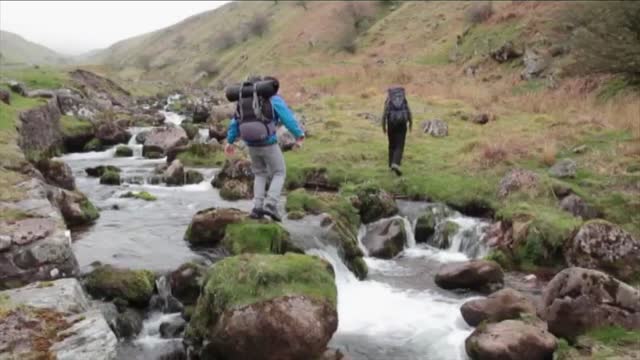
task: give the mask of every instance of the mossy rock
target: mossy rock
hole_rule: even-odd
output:
[[[299,212],[312,214],[317,215],[323,212],[324,208],[322,201],[318,197],[313,195],[309,193],[303,189],[299,189],[288,193],[286,200],[286,208],[285,206],[287,212]]]
[[[149,151],[145,153],[145,157],[149,159],[162,159],[164,156],[163,152],[159,151]]]
[[[283,254],[287,252],[295,252],[302,253],[302,251],[291,243],[290,235],[283,227],[275,223],[269,223],[247,220],[240,223],[228,225],[226,229],[226,233],[222,243],[225,248],[231,253],[235,255],[245,253],[274,254]]]
[[[117,167],[109,165],[104,166],[100,165],[100,166],[89,168],[85,168],[85,171],[89,177],[103,177],[101,176],[105,174],[104,173],[109,171],[112,172],[120,173],[121,169]]]
[[[119,298],[126,301],[133,306],[143,307],[147,305],[154,291],[155,283],[155,277],[152,272],[145,270],[138,270],[118,269],[109,265],[105,265],[97,268],[88,275],[85,280],[85,285],[89,294],[96,298],[104,298],[110,300]]]
[[[337,291],[331,266],[325,261],[317,257],[299,254],[289,253],[282,255],[247,254],[225,258],[213,265],[205,277],[204,286],[186,333],[186,339],[202,339],[207,337],[215,326],[218,320],[225,311],[235,309],[285,296],[304,296],[325,302],[335,308],[337,304]]]
[[[82,224],[88,224],[92,223],[100,217],[99,211],[89,199],[85,197],[79,204],[83,215]]]
[[[147,201],[153,201],[157,200],[157,197],[145,191],[141,191],[143,192],[128,192],[120,196],[122,198],[133,198],[142,200]]]
[[[133,155],[133,151],[130,147],[122,145],[117,147],[115,153],[115,157],[132,157]]]
[[[415,238],[416,242],[421,243],[429,241],[435,234],[437,226],[446,218],[452,215],[453,211],[444,204],[433,204],[426,209],[425,213],[419,216],[416,223],[415,234]]]
[[[396,215],[399,211],[394,199],[390,194],[374,185],[363,185],[357,189],[356,194],[358,201],[358,207],[361,219],[363,223],[367,224],[378,220]]]
[[[443,223],[442,223],[437,226],[437,231],[430,244],[431,245],[440,249],[448,249],[451,245],[452,240],[454,236],[460,229],[460,225],[453,221],[449,220]]]
[[[203,181],[204,181],[204,176],[199,171],[195,170],[187,170],[185,173],[185,184],[189,185],[190,184],[197,184]]]
[[[105,147],[101,142],[99,139],[95,138],[86,143],[83,149],[85,152],[96,151],[101,151],[105,149]]]
[[[210,208],[199,211],[195,214],[185,234],[184,239],[194,245],[201,245],[216,246],[223,240],[226,234],[226,230],[229,225],[243,222],[246,218],[248,214],[236,209],[222,209]]]
[[[182,122],[180,126],[184,129],[186,133],[189,140],[192,140],[198,135],[199,129],[197,126],[190,122]]]
[[[120,185],[121,181],[120,174],[117,172],[109,170],[106,170],[100,178],[100,184],[105,185]]]
[[[246,182],[238,180],[226,180],[220,190],[220,195],[222,199],[229,201],[235,201],[243,199],[250,199],[252,196],[252,191],[250,184]]]

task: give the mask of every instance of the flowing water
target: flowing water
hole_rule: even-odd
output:
[[[416,245],[412,235],[416,219],[428,204],[402,201],[399,205],[409,238],[407,249],[393,260],[365,259],[370,269],[368,280],[358,281],[338,258],[336,249],[325,244],[319,217],[309,216],[299,221],[283,221],[294,240],[311,254],[321,256],[330,262],[335,269],[338,300],[339,327],[329,346],[338,348],[355,360],[410,359],[448,360],[465,359],[464,340],[471,330],[460,317],[459,308],[470,296],[441,290],[433,282],[434,273],[444,263],[482,256],[484,252],[480,239],[486,223],[456,213],[448,218],[461,226],[448,249],[438,249],[422,244]],[[214,261],[222,256],[216,250],[192,248],[182,238],[195,211],[210,207],[233,207],[249,211],[252,205],[249,201],[228,202],[221,199],[217,190],[209,184],[218,169],[200,169],[206,180],[199,184],[180,187],[147,184],[145,180],[164,159],[150,160],[141,157],[141,146],[135,144],[135,134],[148,129],[134,127],[131,144],[135,156],[127,158],[113,158],[114,150],[67,155],[61,158],[72,167],[78,187],[101,209],[101,216],[95,225],[73,233],[74,249],[82,268],[87,271],[95,261],[122,267],[148,269],[161,272],[172,270],[187,261],[195,259]],[[123,344],[120,359],[154,359],[180,346],[180,341],[161,339],[158,332],[159,324],[180,315],[155,312],[147,315],[142,332],[136,340]],[[122,177],[127,180],[121,186],[102,186],[97,178],[88,178],[83,169],[99,165],[114,165],[122,168]],[[147,191],[159,198],[152,202],[119,197],[129,191]],[[167,122],[179,124],[183,117],[166,111]]]

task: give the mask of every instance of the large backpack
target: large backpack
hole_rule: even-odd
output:
[[[275,114],[269,98],[276,93],[272,91],[262,91],[265,84],[261,81],[254,81],[252,82],[243,82],[238,88],[237,96],[231,97],[237,100],[235,118],[239,125],[240,136],[245,142],[252,143],[258,143],[265,142],[276,133]],[[228,99],[231,96],[227,95]]]
[[[393,127],[405,124],[410,121],[411,114],[409,108],[405,95],[405,90],[401,86],[388,89],[388,97],[385,102],[385,107],[383,116],[386,121],[388,126]]]

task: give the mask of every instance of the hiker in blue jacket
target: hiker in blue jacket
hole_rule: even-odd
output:
[[[254,207],[249,217],[256,219],[262,218],[266,215],[277,221],[282,221],[277,208],[286,175],[286,168],[283,154],[278,144],[276,132],[277,125],[282,124],[296,139],[296,148],[301,148],[304,138],[304,134],[292,112],[288,107],[283,98],[278,95],[271,96],[267,99],[259,99],[254,92],[253,97],[240,97],[235,115],[230,124],[228,129],[225,153],[229,156],[233,155],[235,151],[234,143],[239,136],[248,146],[254,177]],[[268,191],[266,187],[270,177],[271,181]],[[272,79],[278,81],[273,78],[265,77],[264,80]]]

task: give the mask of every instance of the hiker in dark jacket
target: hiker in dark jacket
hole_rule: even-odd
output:
[[[382,119],[382,125],[383,131],[388,135],[389,149],[388,166],[398,176],[402,175],[400,168],[404,150],[407,128],[411,131],[412,125],[412,115],[406,99],[404,88],[398,87],[388,89],[388,96],[385,103]]]
[[[233,143],[240,137],[247,144],[254,174],[254,208],[250,214],[251,218],[261,218],[266,215],[277,221],[282,221],[277,209],[286,174],[285,160],[277,141],[276,129],[278,124],[282,123],[296,139],[296,147],[300,148],[304,139],[304,134],[292,112],[288,107],[283,98],[278,95],[268,97],[268,102],[262,103],[260,111],[263,114],[256,116],[256,104],[251,97],[245,99],[241,97],[242,104],[237,106],[236,114],[229,125],[225,153],[232,156],[235,151]],[[271,180],[268,192],[266,188],[269,179]],[[265,80],[274,79],[266,76]],[[261,140],[252,140],[257,138]]]

